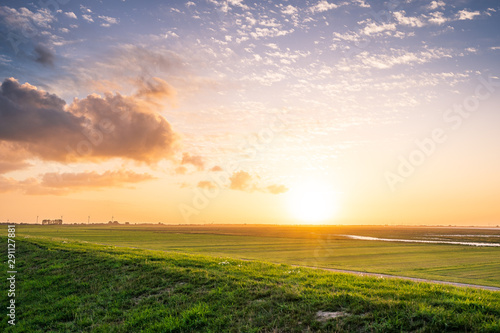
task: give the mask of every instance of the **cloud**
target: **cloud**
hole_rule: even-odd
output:
[[[272,194],[279,194],[284,193],[288,191],[288,189],[287,187],[283,185],[279,185],[273,184],[274,185],[269,185],[267,188],[268,192]]]
[[[175,170],[174,170],[176,174],[186,174],[187,170],[188,169],[183,166],[178,166],[180,167],[175,168]]]
[[[430,13],[431,17],[428,21],[431,23],[437,24],[440,25],[445,23],[450,20],[449,19],[444,17],[442,12],[432,12],[434,13]]]
[[[8,192],[17,189],[17,181],[11,178],[9,178],[0,175],[0,193]]]
[[[65,16],[69,17],[67,18],[77,19],[77,17],[75,13],[73,12],[65,12],[65,14],[64,12]]]
[[[405,15],[405,11],[401,11],[397,12],[394,12],[393,14],[399,24],[406,25],[412,27],[422,27],[425,25],[423,21],[420,18],[416,17],[406,17]]]
[[[309,9],[312,13],[328,11],[329,10],[334,9],[338,7],[338,5],[331,3],[325,0],[321,0],[315,5],[309,8]]]
[[[100,174],[94,171],[90,172],[74,173],[57,173],[55,172],[42,174],[38,178],[32,177],[21,181],[5,177],[0,175],[0,192],[14,191],[16,190],[28,195],[61,195],[86,190],[90,190],[114,187],[122,187],[128,184],[133,184],[149,180],[156,179],[149,174],[139,174],[132,171],[122,170],[116,171],[107,171]]]
[[[369,22],[362,31],[365,35],[371,35],[380,33],[386,31],[395,31],[396,29],[396,24],[394,23],[386,23],[378,24],[374,22]]]
[[[136,183],[156,178],[148,174],[139,174],[132,171],[122,170],[117,171],[107,171],[101,174],[94,171],[90,172],[76,173],[46,173],[42,175],[40,185],[44,187],[55,188],[70,188],[74,189],[91,188],[114,187],[130,183]]]
[[[217,187],[213,182],[209,181],[200,181],[197,185],[197,187],[201,188],[210,189],[215,189]]]
[[[213,167],[209,170],[213,172],[218,172],[223,171],[222,167],[221,167],[217,165]]]
[[[429,49],[419,52],[413,52],[402,50],[398,50],[392,49],[392,54],[384,54],[372,55],[365,51],[356,56],[365,66],[381,69],[386,69],[391,68],[397,65],[421,64],[426,63],[434,59],[438,59],[447,57],[451,57],[445,49]]]
[[[200,171],[204,169],[204,162],[202,157],[200,156],[193,156],[188,153],[183,153],[183,156],[181,162],[182,165],[189,164],[190,164],[196,167]]]
[[[135,96],[106,93],[104,97],[94,94],[82,99],[75,98],[72,104],[66,105],[65,101],[54,94],[50,94],[27,83],[21,85],[14,78],[4,80],[0,88],[0,141],[15,143],[35,157],[45,160],[62,161],[75,161],[82,160],[93,161],[119,157],[149,163],[172,157],[176,146],[177,136],[173,131],[169,123],[153,109],[151,104]]]
[[[31,166],[31,164],[26,162],[30,155],[23,149],[18,144],[14,143],[0,141],[0,174],[8,173],[8,172],[16,170],[20,170]]]
[[[252,184],[252,176],[248,173],[244,171],[238,171],[233,174],[230,178],[230,183],[229,188],[235,190],[248,191],[252,191],[256,188]]]
[[[136,80],[136,85],[138,86],[138,90],[135,96],[152,101],[162,101],[166,99],[175,105],[176,98],[177,92],[174,88],[165,81],[156,77],[154,77],[149,80],[139,79],[141,80]]]
[[[431,1],[431,2],[427,7],[427,9],[432,10],[434,10],[441,7],[444,8],[445,6],[446,5],[444,1],[439,0],[437,1]]]
[[[474,19],[475,16],[479,16],[481,12],[477,11],[469,11],[465,9],[464,10],[460,10],[457,14],[458,21],[459,20],[470,20]]]
[[[34,52],[35,50],[36,57],[35,61],[43,65],[48,66],[54,66],[54,62],[55,56],[52,52],[51,50],[40,44],[35,47]]]
[[[279,194],[284,193],[288,191],[287,187],[283,185],[273,184],[263,188],[255,181],[255,177],[244,171],[236,171],[229,179],[230,182],[229,187],[230,189],[243,191],[248,192],[252,192],[257,191],[269,193],[274,194]]]
[[[94,22],[94,21],[91,15],[87,14],[85,14],[81,16],[86,20],[86,21],[90,23]]]
[[[114,24],[118,24],[119,23],[119,19],[107,16],[98,16],[98,18],[102,20],[101,26],[105,27],[109,27]]]
[[[292,15],[297,13],[298,11],[299,10],[295,7],[291,5],[287,5],[284,9],[281,9],[281,11],[283,14]]]
[[[26,8],[22,7],[17,10],[6,6],[0,6],[0,17],[4,21],[6,25],[13,29],[24,31],[25,33],[29,33],[38,28],[50,29],[51,28],[50,24],[56,19],[54,17],[48,8],[38,9],[35,13]]]
[[[254,39],[265,38],[277,37],[286,35],[294,32],[293,28],[289,30],[282,30],[275,27],[269,28],[261,28],[257,27],[254,32],[250,32],[250,34]]]
[[[227,2],[233,6],[237,6],[243,9],[248,10],[249,8],[248,6],[242,3],[244,1],[242,0],[228,0]]]

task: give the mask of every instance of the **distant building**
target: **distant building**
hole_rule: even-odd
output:
[[[45,219],[43,220],[42,221],[42,225],[61,225],[63,224],[63,220],[61,219],[55,219],[53,220]]]
[[[112,224],[116,225],[120,223],[117,221],[110,221],[112,220],[108,221],[108,224]]]

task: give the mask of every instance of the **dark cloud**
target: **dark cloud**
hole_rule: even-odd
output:
[[[177,135],[173,131],[169,123],[155,111],[152,104],[136,96],[106,93],[104,97],[94,94],[82,99],[75,99],[71,105],[67,106],[64,100],[28,84],[21,85],[14,78],[4,80],[0,89],[0,141],[15,143],[32,155],[41,159],[59,161],[98,160],[119,157],[150,163],[172,157],[176,146]],[[147,94],[147,90],[143,90],[142,94]],[[149,88],[156,89],[154,84]]]
[[[190,164],[196,167],[200,171],[204,169],[204,162],[202,157],[201,156],[191,155],[188,153],[183,153],[183,155],[181,163],[182,165],[189,164]]]
[[[43,65],[48,66],[54,66],[54,62],[55,56],[52,52],[51,50],[40,44],[36,46],[35,46],[34,50],[36,56],[35,61]]]

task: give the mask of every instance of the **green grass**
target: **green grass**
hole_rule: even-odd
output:
[[[260,262],[243,261],[225,257],[218,257],[98,245],[87,243],[37,238],[23,238],[18,227],[16,263],[18,272],[16,303],[17,326],[7,326],[7,317],[3,314],[0,330],[6,332],[264,332],[330,332],[335,331],[358,332],[500,332],[500,293],[474,289],[378,278],[362,277]],[[316,320],[317,311],[343,311],[351,315],[322,322]],[[1,292],[0,299],[2,306],[7,303],[6,292]],[[5,282],[5,264],[0,277]],[[5,245],[6,239],[2,236],[1,241]]]
[[[271,262],[364,271],[456,282],[486,285],[500,287],[500,248],[434,244],[401,243],[353,240],[335,236],[341,234],[352,234],[386,238],[419,239],[430,237],[446,240],[500,242],[499,237],[479,237],[483,235],[500,236],[500,230],[451,229],[447,228],[357,227],[338,226],[320,227],[239,226],[112,226],[82,226],[78,225],[47,226],[21,225],[16,229],[19,235],[55,237],[137,248],[183,252],[194,254],[204,254],[242,259],[262,260]]]

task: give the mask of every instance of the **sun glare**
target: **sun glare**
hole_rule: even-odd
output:
[[[290,192],[290,199],[289,203],[292,216],[302,222],[311,224],[316,223],[321,223],[333,218],[338,210],[338,199],[333,189],[326,184],[318,181],[308,181],[293,187]]]

